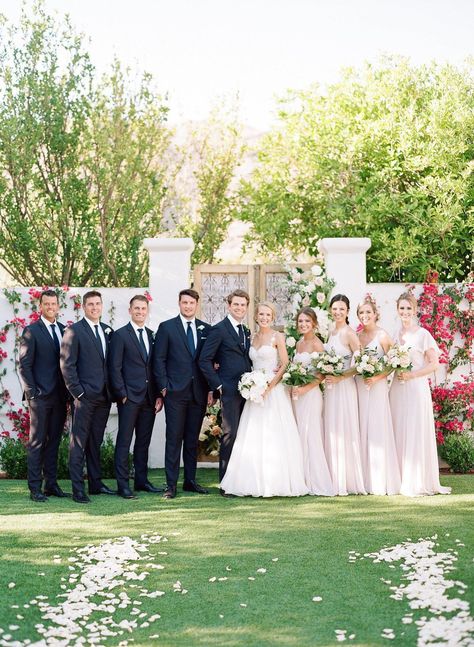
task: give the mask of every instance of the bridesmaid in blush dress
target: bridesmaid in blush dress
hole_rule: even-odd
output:
[[[439,467],[436,444],[433,408],[428,376],[433,374],[438,366],[439,348],[429,332],[418,325],[415,319],[417,307],[416,298],[409,292],[405,292],[397,299],[397,308],[402,326],[395,341],[408,347],[412,364],[412,371],[398,371],[393,381],[390,391],[390,401],[395,438],[401,471],[401,494],[408,496],[418,496],[450,493],[450,488],[441,486],[439,479]]]
[[[325,380],[324,413],[325,447],[327,460],[336,494],[343,496],[350,494],[367,494],[364,483],[361,456],[357,394],[357,390],[353,376],[355,372],[351,367],[352,354],[361,347],[355,331],[348,325],[349,300],[347,296],[339,294],[332,297],[330,304],[331,313],[335,322],[335,327],[325,347],[344,357],[345,373],[340,376],[327,376]]]
[[[319,386],[322,380],[317,379],[306,385],[292,388],[292,401],[303,450],[304,469],[305,481],[311,495],[332,496],[336,494],[327,463],[323,446],[323,424],[322,419],[323,399]],[[297,330],[303,336],[297,343],[294,361],[307,365],[311,362],[312,354],[324,351],[323,343],[314,335],[317,328],[317,318],[313,309],[309,307],[304,307],[298,313],[296,318]]]
[[[394,495],[400,493],[400,472],[395,444],[389,400],[387,378],[388,371],[381,374],[364,379],[360,376],[355,376],[358,393],[362,461],[366,488],[368,493],[378,495]],[[393,344],[387,333],[377,325],[379,315],[375,301],[368,295],[357,307],[357,315],[363,327],[358,336],[362,351],[367,350],[373,351],[379,358],[383,357]]]

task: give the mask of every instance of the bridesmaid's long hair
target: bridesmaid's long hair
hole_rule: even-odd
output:
[[[347,296],[343,294],[338,294],[336,295],[335,295],[331,298],[329,306],[331,307],[335,302],[340,301],[344,302],[346,305],[349,313],[350,308],[350,304],[349,300]],[[346,317],[346,324],[349,325],[349,320],[347,316]]]

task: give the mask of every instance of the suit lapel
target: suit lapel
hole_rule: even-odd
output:
[[[145,326],[145,329],[147,333],[149,345],[149,350],[147,360],[147,364],[151,361],[153,348],[154,340],[153,335],[153,331]]]
[[[84,328],[85,328],[86,332],[92,340],[99,356],[102,361],[106,361],[102,354],[100,350],[99,344],[100,342],[97,338],[91,327],[83,317],[82,322]]]
[[[226,327],[235,344],[241,353],[244,354],[245,352],[241,345],[239,335],[238,335],[228,317],[225,317],[224,322],[224,324]]]
[[[178,334],[182,341],[189,355],[192,355],[188,345],[188,342],[180,316],[178,315],[175,320],[178,331]]]
[[[127,331],[129,334],[131,338],[132,342],[135,346],[140,356],[145,363],[145,361],[137,336],[133,327],[129,322],[126,327]]]
[[[39,329],[41,330],[42,334],[46,336],[46,337],[50,343],[52,348],[57,352],[57,350],[53,340],[52,336],[49,332],[44,323],[40,318],[38,321]]]

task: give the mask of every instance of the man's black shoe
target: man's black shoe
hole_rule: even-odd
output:
[[[209,492],[195,481],[185,481],[183,484],[183,491],[193,492],[201,494],[208,494]]]
[[[162,496],[165,499],[172,499],[176,497],[176,486],[167,486]]]
[[[118,489],[117,494],[121,497],[125,499],[135,499],[139,498],[129,489],[131,488],[124,488],[122,489]]]
[[[139,486],[135,485],[134,489],[137,491],[142,491],[150,493],[161,493],[165,490],[163,488],[159,488],[154,486],[154,485],[149,482],[148,482],[143,485]]]
[[[91,502],[90,498],[83,492],[79,492],[77,493],[73,493],[72,497],[73,501],[79,503],[83,504],[87,504]]]
[[[48,501],[48,497],[39,490],[35,490],[37,491],[31,491],[30,494],[30,498],[32,501],[39,502],[44,502]]]
[[[95,490],[90,490],[89,488],[89,494],[92,495],[106,494],[109,495],[116,495],[117,493],[116,491],[111,489],[107,486],[103,484],[99,489]]]
[[[60,498],[64,498],[71,497],[71,494],[65,492],[57,485],[52,488],[48,489],[44,491],[45,496],[49,497],[50,496],[54,496]]]

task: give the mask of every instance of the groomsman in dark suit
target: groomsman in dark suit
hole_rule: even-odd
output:
[[[243,324],[247,312],[249,301],[249,295],[244,290],[236,290],[227,297],[228,309],[228,315],[220,322],[211,328],[200,356],[199,365],[211,388],[215,391],[219,391],[222,405],[222,433],[220,449],[219,474],[220,480],[224,477],[235,440],[238,426],[245,401],[238,391],[238,383],[242,374],[251,370],[251,364],[249,356],[250,342],[250,332]],[[220,490],[221,496],[229,496],[224,491]]]
[[[69,468],[73,491],[73,500],[79,503],[89,503],[91,499],[85,494],[83,478],[84,459],[87,464],[89,494],[117,494],[102,482],[100,466],[100,448],[102,443],[111,405],[107,360],[112,329],[100,321],[103,306],[100,292],[90,291],[84,294],[83,301],[84,318],[66,329],[61,347],[61,370],[67,387],[74,399],[74,413],[70,439],[69,458]]]
[[[175,498],[180,464],[181,448],[183,452],[184,474],[183,490],[203,494],[209,493],[196,482],[196,472],[198,439],[207,404],[213,400],[208,385],[200,370],[198,363],[200,352],[210,326],[195,317],[200,295],[195,290],[186,289],[179,292],[179,316],[160,323],[155,340],[154,371],[157,384],[164,399],[166,422],[165,465],[167,484],[163,497],[167,499]]]
[[[119,495],[126,499],[136,499],[129,485],[129,469],[128,458],[133,434],[135,430],[134,456],[134,490],[154,493],[164,491],[154,486],[148,479],[148,454],[156,413],[161,410],[163,403],[162,396],[158,397],[152,363],[154,340],[152,331],[144,325],[148,316],[148,299],[143,295],[135,295],[130,302],[129,312],[131,320],[127,325],[115,331],[111,339],[109,359],[109,373],[113,394],[118,404],[119,423],[115,451],[115,468]]]
[[[24,396],[27,400],[30,414],[30,431],[27,452],[28,474],[28,484],[31,499],[36,502],[46,502],[48,496],[65,497],[70,495],[63,492],[57,482],[57,463],[59,446],[65,423],[68,395],[59,366],[60,343],[66,326],[56,320],[59,310],[58,296],[54,290],[46,290],[41,293],[40,302],[41,317],[35,322],[24,329],[20,343],[19,373],[24,387]],[[45,482],[44,494],[42,490],[42,483],[43,475]]]

